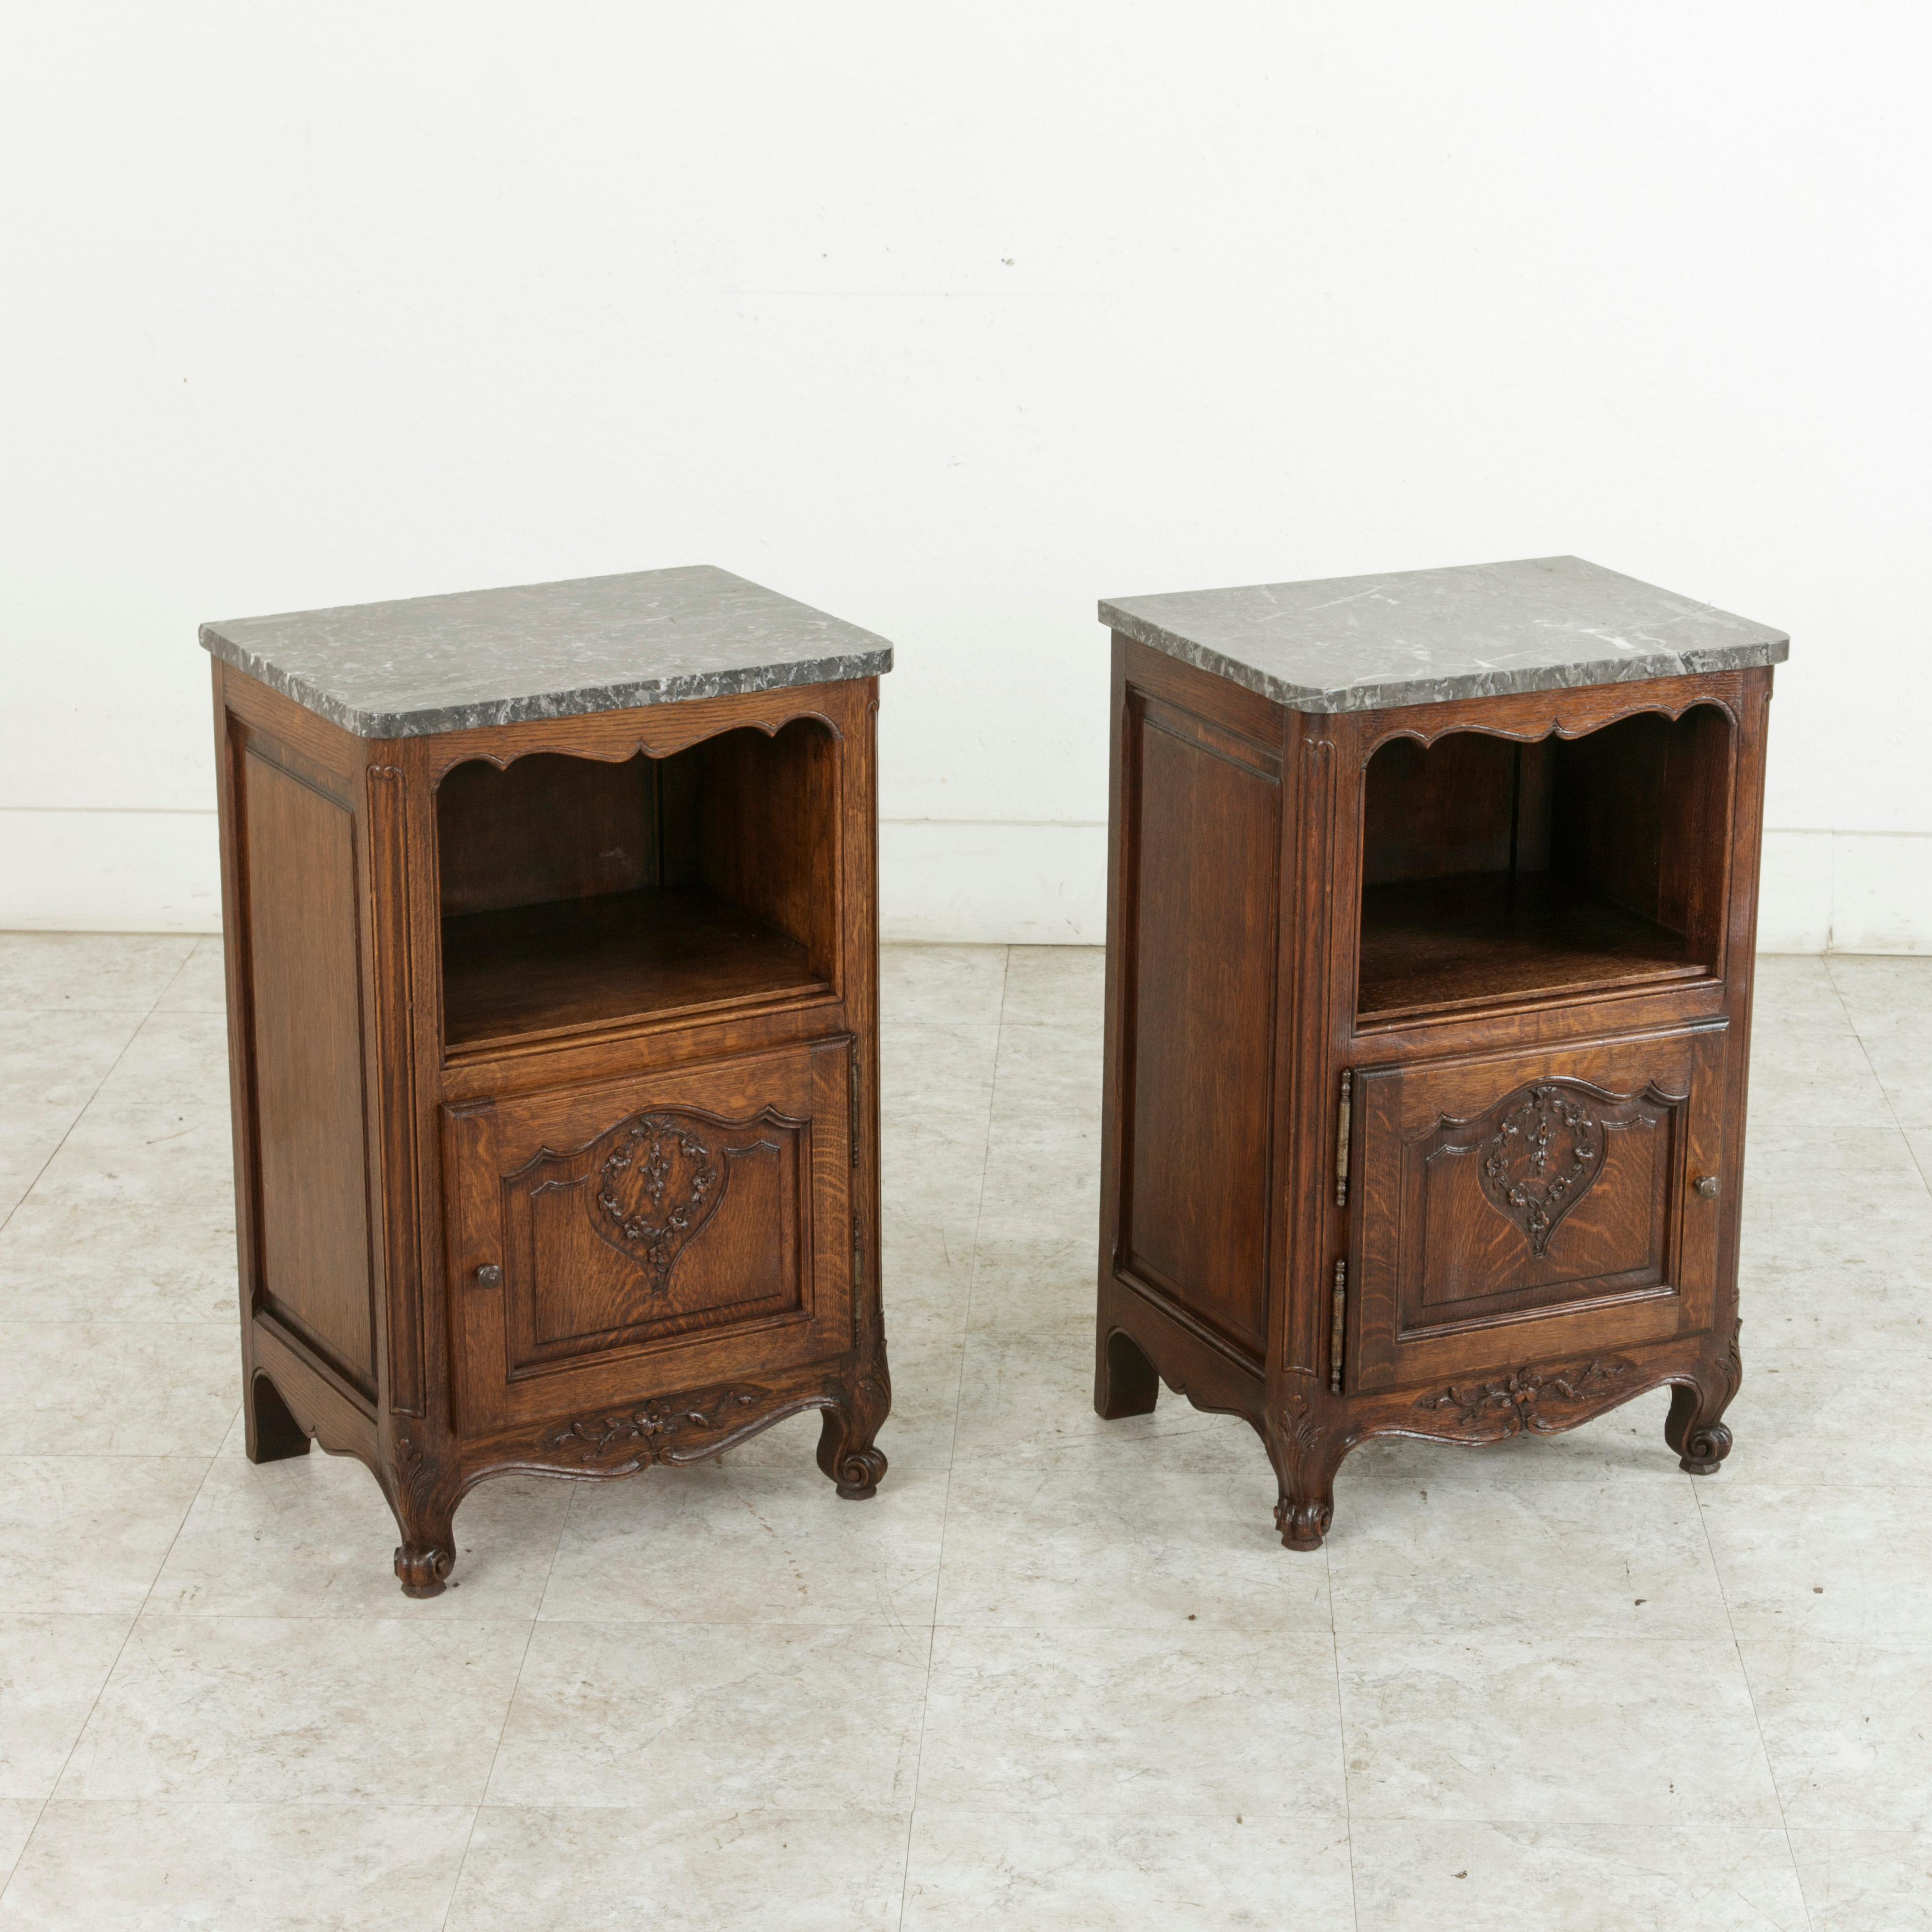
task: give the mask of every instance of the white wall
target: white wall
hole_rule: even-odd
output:
[[[566,5],[88,6],[8,9],[1,45],[0,925],[201,928],[218,919],[202,618],[697,561],[718,562],[886,634],[901,646],[883,712],[886,915],[900,935],[1098,937],[1106,656],[1096,596],[1570,551],[1788,628],[1796,641],[1774,705],[1765,938],[1790,947],[1932,948],[1932,652],[1927,649],[1928,16],[1918,4],[1059,6]]]

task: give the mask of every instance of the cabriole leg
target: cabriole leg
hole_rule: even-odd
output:
[[[1678,1384],[1672,1388],[1671,1404],[1664,1430],[1668,1444],[1679,1454],[1680,1467],[1692,1474],[1715,1474],[1732,1448],[1732,1433],[1720,1419],[1732,1392],[1727,1388],[1717,1400],[1698,1388]]]
[[[384,1484],[403,1539],[394,1552],[394,1570],[404,1594],[416,1598],[432,1598],[442,1593],[454,1562],[453,1518],[458,1499],[455,1484],[441,1466],[408,1441],[397,1443],[392,1471]]]
[[[1280,1429],[1268,1430],[1266,1440],[1280,1485],[1274,1518],[1285,1548],[1308,1554],[1319,1550],[1334,1519],[1333,1481],[1347,1446],[1324,1433],[1306,1395],[1292,1390]]]
[[[874,1446],[875,1436],[890,1412],[890,1386],[883,1343],[878,1346],[871,1366],[852,1388],[842,1391],[838,1402],[822,1412],[821,1433],[817,1454],[820,1468],[835,1483],[839,1497],[856,1501],[872,1498],[888,1468],[886,1456]]]

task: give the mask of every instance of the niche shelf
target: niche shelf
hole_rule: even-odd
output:
[[[1595,997],[1657,983],[1712,977],[1720,973],[1724,887],[1730,838],[1730,725],[1721,710],[1698,705],[1676,719],[1641,712],[1580,737],[1520,742],[1477,732],[1450,732],[1426,746],[1406,736],[1383,745],[1369,761],[1365,783],[1358,1024],[1393,1024],[1503,1003]]]
[[[620,764],[556,754],[531,754],[502,767],[478,759],[449,771],[438,790],[444,1040],[448,1053],[460,1056],[656,1021],[834,995],[837,945],[838,816],[832,740],[814,721],[798,719],[772,736],[752,728],[727,732],[663,759],[640,754]]]

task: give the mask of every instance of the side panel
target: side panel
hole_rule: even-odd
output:
[[[1120,1267],[1258,1361],[1266,1352],[1271,1046],[1276,1030],[1275,942],[1280,889],[1280,761],[1276,752],[1168,701],[1129,689],[1124,778],[1125,907],[1121,1056],[1125,1101],[1120,1127]]]
[[[250,743],[238,760],[253,1072],[252,1131],[257,1188],[260,1302],[308,1341],[366,1396],[373,1396],[376,1373],[358,957],[358,888],[354,817],[344,804]]]

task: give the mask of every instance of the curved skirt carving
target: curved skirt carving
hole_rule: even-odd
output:
[[[1637,1370],[1633,1363],[1619,1356],[1595,1357],[1576,1365],[1542,1367],[1526,1365],[1502,1376],[1456,1384],[1423,1396],[1414,1406],[1426,1414],[1442,1417],[1484,1440],[1504,1439],[1526,1430],[1546,1434],[1571,1428],[1638,1390]]]

